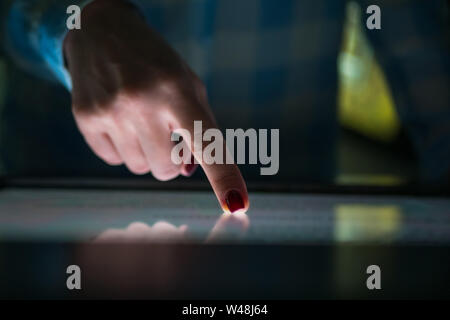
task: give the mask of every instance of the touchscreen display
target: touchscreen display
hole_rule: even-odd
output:
[[[4,189],[0,194],[0,238],[6,240],[110,241],[164,242],[168,241],[185,242],[234,241],[256,243],[387,243],[450,243],[450,200],[442,198],[415,198],[403,196],[371,196],[251,193],[251,207],[247,214],[223,214],[212,192],[150,191],[91,190],[21,189]]]

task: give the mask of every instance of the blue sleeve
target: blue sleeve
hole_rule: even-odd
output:
[[[71,90],[71,83],[70,76],[65,68],[62,47],[63,41],[68,30],[66,26],[66,21],[69,16],[66,11],[68,6],[75,4],[81,8],[91,0],[14,0],[10,6],[6,19],[5,46],[7,51],[17,63],[31,72],[45,79],[58,81],[64,85],[67,89]]]
[[[450,73],[448,43],[448,20],[444,17],[446,2],[438,0],[410,0],[408,1],[362,1],[366,5],[376,3],[381,7],[381,30],[367,30],[368,37],[372,42],[379,61],[383,66],[394,96],[396,106],[403,125],[408,133],[417,152],[419,157],[422,178],[431,182],[443,179],[450,173],[450,120],[449,83]]]

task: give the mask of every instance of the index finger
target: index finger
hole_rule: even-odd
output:
[[[245,182],[238,167],[234,162],[226,161],[227,157],[228,149],[222,134],[216,126],[214,121],[208,113],[198,109],[190,110],[186,108],[178,120],[179,125],[174,131],[181,135],[186,142],[195,158],[196,162],[200,164],[204,171],[223,210],[233,213],[238,211],[243,212],[247,211],[249,204],[248,194]],[[213,148],[214,152],[210,152]],[[210,155],[214,153],[212,157]]]

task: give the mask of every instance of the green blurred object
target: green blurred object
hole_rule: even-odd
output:
[[[397,137],[400,130],[400,123],[388,84],[382,71],[374,56],[371,46],[365,36],[361,22],[361,8],[356,2],[349,2],[347,6],[347,14],[341,52],[338,59],[339,87],[338,97],[339,115],[339,121],[342,126],[357,132],[372,139],[382,142],[391,142]]]
[[[335,216],[335,227],[334,232],[335,240],[339,242],[366,241],[371,241],[383,239],[387,242],[393,242],[402,230],[403,211],[401,206],[389,204],[372,204],[351,203],[347,204],[339,204],[334,208]]]

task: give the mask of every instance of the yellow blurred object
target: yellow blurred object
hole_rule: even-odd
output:
[[[336,183],[339,185],[360,185],[383,186],[392,186],[401,185],[406,183],[404,178],[395,175],[387,174],[342,174],[342,173],[336,177]]]
[[[366,241],[382,241],[384,242],[393,240],[401,229],[402,221],[402,211],[399,207],[391,205],[371,205],[344,204],[336,206],[335,210],[335,239],[339,242]]]
[[[400,123],[389,88],[384,75],[363,32],[361,22],[361,9],[357,3],[349,2],[347,6],[347,17],[344,29],[344,35],[342,49],[338,59],[339,87],[338,97],[339,115],[340,124],[345,127],[356,131],[373,139],[384,142],[389,142],[396,138],[400,128]]]

